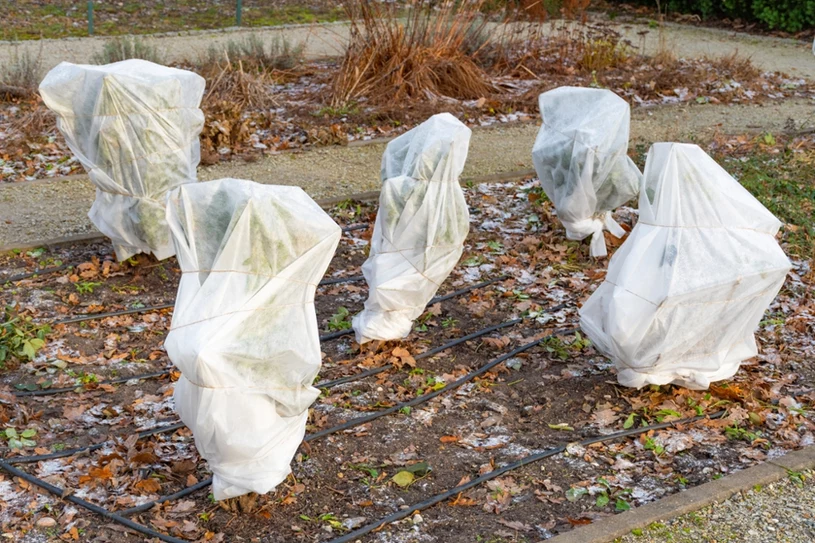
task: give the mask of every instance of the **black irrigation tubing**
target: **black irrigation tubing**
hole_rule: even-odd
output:
[[[111,512],[104,508],[81,499],[71,494],[60,488],[27,473],[11,465],[0,458],[0,469],[4,470],[13,476],[44,489],[58,497],[90,511],[98,514],[105,518],[151,538],[157,538],[167,543],[188,543],[190,542],[158,532],[117,514]]]
[[[445,301],[458,296],[490,285],[507,279],[511,276],[507,275],[504,275],[467,287],[463,288],[443,296],[437,296],[433,298],[428,302],[428,306]],[[353,329],[349,329],[341,330],[333,332],[320,336],[320,341],[322,342],[353,334],[354,333]]]
[[[366,223],[362,223],[360,224],[347,226],[342,228],[342,232],[345,233],[358,230],[363,230],[368,228],[370,224]]]
[[[53,322],[52,325],[68,324],[111,317],[131,314],[142,313],[166,309],[174,307],[174,303],[166,303],[154,306],[147,306],[118,311],[102,313],[95,313],[83,314]]]
[[[52,388],[40,390],[28,391],[15,391],[14,394],[17,397],[46,396],[72,392],[78,389],[83,389],[84,385],[77,385],[72,387],[56,388]],[[136,375],[127,377],[123,377],[99,382],[97,385],[109,385],[125,383],[134,380],[150,379],[163,376],[169,374],[172,368],[161,371]],[[87,389],[87,391],[91,391],[95,389]]]
[[[406,407],[414,407],[422,404],[448,391],[459,387],[507,360],[540,344],[554,337],[574,333],[579,328],[567,328],[558,330],[551,334],[532,341],[516,348],[509,352],[494,359],[475,370],[450,383],[439,389],[398,404],[386,409],[364,416],[355,418],[338,425],[305,436],[304,442],[310,442],[344,430],[358,426],[390,414],[395,413]]]
[[[9,464],[18,464],[31,463],[67,457],[87,452],[92,452],[111,445],[111,440],[107,440],[103,442],[93,445],[72,449],[67,449],[46,454],[5,458]],[[166,433],[186,427],[181,421],[173,424],[160,426],[139,432],[138,433],[139,439],[162,433]]]
[[[161,497],[153,501],[148,502],[138,506],[118,511],[117,514],[122,515],[130,515],[147,511],[156,505],[170,501],[173,501],[184,497],[206,487],[210,486],[212,482],[211,478],[204,480],[185,488],[175,493]]]
[[[66,264],[58,266],[38,269],[33,271],[17,275],[4,279],[0,278],[0,284],[8,282],[15,282],[30,278],[35,276],[53,273],[74,267],[74,264]],[[368,222],[344,227],[341,229],[343,233],[367,229],[369,226]]]
[[[356,540],[360,537],[378,529],[383,526],[406,518],[415,513],[429,508],[483,483],[489,481],[521,467],[563,453],[568,445],[560,445],[535,454],[532,454],[465,483],[429,498],[406,509],[395,512],[367,525],[332,540],[327,543],[348,543]],[[705,415],[633,429],[626,430],[608,435],[590,438],[577,443],[582,446],[587,446],[592,444],[641,434],[682,424],[689,424],[705,419],[715,419],[721,417],[725,414],[724,410],[709,415]]]
[[[54,321],[52,325],[68,324],[124,315],[150,312],[174,307],[174,303],[168,303],[155,306],[147,306],[119,311],[102,313],[94,313],[78,315],[70,318]],[[325,280],[321,281],[318,285],[323,286],[362,281],[364,278],[361,274],[356,276],[344,277]]]
[[[59,271],[74,267],[71,263],[58,266],[38,269],[32,272],[25,273],[13,276],[6,279],[0,280],[0,283],[15,282],[30,278],[35,276],[53,273]]]
[[[446,295],[433,298],[428,305],[448,300],[452,298],[506,279],[509,276],[501,276],[458,290]],[[72,387],[56,388],[33,391],[19,391],[14,393],[16,397],[45,396],[71,392],[83,387],[79,385]],[[100,382],[99,384],[118,384],[130,381],[134,379],[148,379],[162,376],[168,374],[170,369],[159,372],[147,373]],[[416,359],[421,359],[473,338],[489,333],[493,329],[486,329],[477,333],[458,340],[418,356]],[[321,335],[319,339],[321,343],[347,335],[353,334],[353,329],[347,329]],[[376,371],[343,378],[341,382],[346,382],[378,373],[389,368],[391,366],[384,366]],[[121,312],[96,314],[97,318],[143,311],[143,308]],[[162,309],[173,307],[172,303],[164,306],[157,306],[153,309]],[[342,383],[327,384],[317,387],[332,387]],[[67,321],[76,322],[72,318],[65,321],[59,321],[54,324],[61,324]],[[561,309],[565,304],[550,309],[550,311]],[[505,323],[496,329],[511,325]],[[513,324],[521,321],[517,319]]]
[[[438,353],[456,346],[467,341],[481,337],[489,333],[518,324],[525,320],[522,318],[518,318],[482,329],[452,341],[419,354],[414,357],[415,360],[421,360],[433,356]],[[313,386],[319,388],[332,388],[350,382],[378,374],[393,368],[393,364],[388,364],[383,366],[352,375],[332,380],[319,383]],[[569,304],[561,304],[545,309],[546,312],[553,312],[565,308]]]
[[[579,330],[576,328],[558,330],[551,334],[523,345],[497,358],[440,389],[366,416],[356,418],[339,425],[314,433],[306,435],[303,441],[310,442],[347,429],[357,426],[396,412],[406,407],[413,407],[426,402],[450,390],[457,388],[476,377],[488,371],[499,364],[556,336],[569,334]],[[168,500],[169,496],[154,501],[145,503],[138,507],[122,511],[123,514],[127,514],[146,511],[154,505]],[[172,495],[175,499],[189,495],[203,486],[211,483],[211,479],[199,483],[195,488],[189,487]]]

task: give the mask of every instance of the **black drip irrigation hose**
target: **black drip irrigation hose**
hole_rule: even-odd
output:
[[[538,345],[557,336],[574,333],[578,328],[560,329],[551,334],[532,341],[518,347],[509,352],[494,359],[475,370],[450,383],[439,389],[398,404],[386,409],[364,416],[355,418],[338,425],[305,436],[304,442],[310,442],[344,430],[349,429],[397,412],[406,407],[414,407],[422,404],[450,390],[457,388],[470,381],[509,359]]]
[[[81,322],[131,314],[145,313],[174,307],[174,303],[168,303],[155,306],[147,306],[112,312],[83,314],[53,322],[52,325],[71,324]],[[364,278],[361,274],[356,276],[344,277],[324,280],[319,283],[319,286],[323,286],[363,281]]]
[[[538,339],[521,346],[508,353],[497,358],[440,389],[366,416],[356,418],[336,426],[314,433],[306,435],[303,441],[310,442],[347,429],[361,425],[381,417],[397,412],[405,407],[413,407],[424,403],[450,390],[457,388],[501,363],[554,337],[573,333],[577,328],[556,330],[553,334]],[[122,514],[127,514],[146,511],[154,505],[169,500],[169,495],[144,504],[138,507],[122,511]],[[186,496],[198,490],[201,486],[186,488],[172,495],[176,499]],[[198,484],[205,486],[211,482],[211,478]]]
[[[84,385],[76,385],[78,386],[59,388],[52,388],[40,390],[28,391],[14,391],[14,397],[46,396],[72,392],[81,389],[89,392],[96,389],[84,389]],[[172,369],[167,369],[162,371],[136,375],[127,377],[123,377],[99,382],[97,385],[111,385],[125,383],[134,380],[150,379],[168,375]]]
[[[90,313],[82,314],[72,317],[52,322],[53,325],[68,324],[117,316],[121,316],[131,314],[144,313],[172,308],[174,307],[174,303],[167,303],[154,306],[147,306],[118,311],[101,313]]]
[[[489,333],[521,323],[524,319],[518,318],[491,326],[456,339],[452,341],[419,354],[414,357],[415,360],[420,360],[431,357],[438,353],[463,343],[483,336]],[[393,368],[393,364],[386,364],[386,365],[359,373],[328,381],[323,381],[313,386],[319,388],[332,388],[340,385],[384,372]],[[569,304],[561,304],[545,309],[546,312],[553,312],[565,308]]]
[[[90,511],[98,514],[105,518],[151,538],[157,538],[167,543],[188,543],[190,542],[158,532],[124,517],[109,511],[104,508],[81,499],[71,494],[60,488],[27,473],[11,465],[0,458],[0,468],[12,475],[34,485],[44,489],[58,497]]]
[[[381,519],[332,540],[327,543],[349,543],[385,525],[407,518],[416,512],[424,510],[483,483],[489,481],[521,467],[563,453],[568,445],[560,445],[535,454],[532,454],[469,481],[409,507],[386,516]],[[627,437],[635,436],[652,431],[676,426],[676,425],[693,423],[705,419],[715,419],[724,416],[725,410],[709,415],[705,415],[633,429],[626,430],[608,435],[590,438],[577,443],[584,447],[592,444]]]
[[[19,281],[40,275],[43,275],[53,273],[74,267],[74,264],[65,264],[58,266],[38,269],[31,272],[20,274],[4,279],[0,278],[0,284]],[[344,227],[340,230],[344,233],[361,230],[366,230],[369,226],[368,222]]]
[[[366,223],[362,223],[360,224],[347,226],[342,228],[342,232],[345,233],[360,230],[364,230],[368,228],[370,224]]]
[[[416,356],[416,361],[431,357],[438,353],[456,346],[467,341],[480,337],[497,330],[515,325],[523,321],[523,319],[515,319],[485,328],[431,349]],[[111,443],[107,441],[99,444],[73,449],[65,450],[47,454],[17,457],[9,460],[12,464],[36,462],[46,460],[66,457],[85,452],[91,452],[107,446]],[[384,366],[330,381],[326,381],[315,385],[319,388],[332,388],[350,382],[356,381],[388,370],[393,366],[389,364]],[[158,427],[138,433],[140,438],[156,434],[173,431],[185,426],[181,422],[170,425]],[[170,370],[128,377],[101,383],[106,384],[117,382],[125,382],[135,379],[155,377],[168,374]],[[51,389],[43,391],[20,392],[21,396],[44,395]],[[55,393],[73,391],[80,387],[57,389]],[[561,304],[546,310],[551,311],[559,310],[568,304]],[[479,286],[474,284],[473,288]]]
[[[40,275],[48,274],[74,267],[72,264],[65,264],[59,266],[47,268],[38,269],[32,272],[25,273],[13,276],[9,278],[0,280],[0,284],[8,282],[15,282],[19,281]]]
[[[508,278],[508,276],[502,276],[458,290],[446,295],[432,298],[428,305],[444,301],[468,292],[490,285]],[[71,392],[83,387],[79,386],[31,391],[18,391],[14,393],[16,397],[45,396]],[[164,371],[142,374],[99,382],[100,385],[111,385],[136,380],[155,378],[168,374],[170,369]],[[475,334],[462,338],[444,346],[438,347],[433,352],[423,353],[415,359],[421,359],[456,345],[464,341],[489,333],[493,329],[485,329]],[[319,339],[321,343],[354,333],[352,329],[347,329],[321,335]],[[378,373],[390,368],[390,366],[385,366],[370,373],[362,373],[358,377],[350,376],[342,379],[342,382],[346,382]],[[96,314],[96,318],[144,311],[145,307],[121,312]],[[167,305],[154,307],[153,309],[163,309],[173,307],[172,303]],[[65,321],[59,321],[53,324],[62,324],[68,322],[77,322],[73,318]],[[316,385],[320,387],[332,387],[342,383]],[[563,308],[565,303],[548,310],[553,311]],[[494,329],[502,328],[510,325],[505,323]]]
[[[428,306],[445,301],[480,288],[508,279],[511,276],[505,275],[463,288],[443,296],[437,296],[433,298],[428,302]],[[349,329],[334,331],[319,337],[321,342],[327,341],[354,334],[353,329]],[[319,387],[322,385],[315,385]]]
[[[210,486],[212,482],[212,478],[208,478],[172,494],[160,497],[156,500],[144,503],[144,504],[130,508],[118,511],[117,514],[122,515],[130,515],[147,511],[156,505],[170,501],[173,501],[187,496],[203,488]]]
[[[72,449],[68,449],[46,454],[16,457],[6,458],[6,461],[10,464],[18,464],[31,463],[67,457],[87,452],[92,452],[111,445],[111,440],[106,441],[98,444]],[[185,427],[185,423],[179,422],[173,424],[156,427],[151,429],[138,432],[139,439],[153,435],[174,431]]]

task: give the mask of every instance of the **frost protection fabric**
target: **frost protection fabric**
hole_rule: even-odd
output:
[[[61,63],[48,73],[39,88],[45,104],[57,114],[57,125],[72,151],[84,166],[96,188],[96,198],[88,216],[98,229],[112,240],[118,260],[122,261],[138,253],[153,253],[159,260],[173,256],[172,240],[165,219],[165,193],[178,186],[196,180],[196,168],[200,158],[199,136],[205,117],[199,108],[205,85],[204,79],[192,72],[162,66],[142,60],[127,60],[103,66]]]
[[[672,383],[694,389],[706,389],[711,382],[734,376],[742,361],[758,354],[753,333],[765,311],[782,286],[791,264],[774,237],[782,223],[699,147],[687,144],[657,143],[649,151],[639,203],[640,221],[611,259],[606,279],[580,310],[582,328],[598,349],[617,364],[619,383],[632,387]]]
[[[222,180],[182,185],[168,195],[167,216],[182,273],[170,332],[164,344],[169,356],[182,373],[175,389],[175,407],[183,422],[193,431],[198,450],[213,472],[213,495],[219,500],[251,492],[267,493],[290,474],[290,462],[304,436],[308,409],[320,393],[312,384],[320,367],[320,346],[314,303],[315,290],[337,247],[342,230],[300,187],[269,186],[237,179]]]
[[[556,208],[558,217],[566,229],[568,239],[581,240],[591,236],[590,253],[595,257],[607,256],[603,230],[607,230],[616,237],[622,237],[626,233],[612,217],[612,210],[636,197],[642,175],[627,154],[629,136],[630,108],[624,100],[609,90],[574,87],[561,87],[539,95],[539,105],[543,123],[533,147],[533,162],[543,189]]]
[[[469,215],[463,192],[458,182],[467,157],[471,131],[453,116],[447,113],[434,116],[389,143],[383,156],[381,174],[383,183],[369,256],[362,269],[369,287],[369,297],[362,312],[354,317],[353,325],[358,343],[374,340],[392,340],[406,337],[410,332],[413,320],[421,315],[426,305],[458,262],[469,230]]]

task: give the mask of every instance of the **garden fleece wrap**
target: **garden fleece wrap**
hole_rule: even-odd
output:
[[[133,59],[102,66],[61,63],[48,73],[39,88],[45,104],[57,114],[57,125],[71,150],[85,168],[96,189],[96,198],[88,215],[95,226],[112,240],[118,261],[122,261],[138,253],[153,253],[159,260],[173,256],[173,245],[165,219],[165,201],[167,192],[182,184],[194,182],[200,156],[199,137],[205,117],[199,107],[205,87],[205,80],[195,73],[163,66],[142,60]]]
[[[612,257],[606,278],[581,309],[581,326],[597,348],[616,362],[620,384],[633,387],[672,383],[694,389],[706,389],[711,382],[733,377],[742,361],[758,354],[754,333],[764,313],[780,289],[791,266],[775,237],[782,223],[697,145],[658,142],[649,150],[639,202],[639,221],[627,239]]]
[[[591,236],[590,256],[603,257],[607,254],[603,231],[607,230],[616,237],[622,237],[626,233],[612,217],[611,211],[636,196],[642,175],[627,153],[630,121],[630,107],[624,100],[609,90],[572,87],[561,87],[539,95],[539,104],[543,123],[532,150],[533,163],[543,189],[557,210],[557,216],[565,227],[568,239],[581,240]]]
[[[458,181],[467,157],[471,130],[449,113],[437,114],[389,143],[383,156],[381,173],[382,185],[378,210],[368,258],[361,268],[369,287],[369,295],[363,311],[354,317],[353,325],[358,343],[374,340],[394,340],[404,338],[410,333],[414,319],[422,314],[427,304],[458,262],[469,230],[469,213],[463,192]]]
[[[175,407],[182,421],[193,430],[196,446],[213,471],[213,494],[219,500],[251,492],[268,493],[290,474],[290,462],[304,436],[309,407],[320,394],[312,385],[322,363],[314,300],[315,291],[336,250],[341,234],[339,226],[299,187],[270,186],[237,179],[222,180],[183,185],[168,194],[167,217],[182,272],[171,329],[164,343],[169,356],[182,373],[175,389]]]

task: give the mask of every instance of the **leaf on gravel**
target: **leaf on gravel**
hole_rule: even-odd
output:
[[[440,441],[442,443],[456,443],[459,441],[459,437],[451,435],[441,436]]]
[[[408,471],[404,471],[404,470],[397,473],[392,477],[392,481],[399,486],[403,488],[407,488],[407,487],[414,482],[415,478],[414,474]]]

